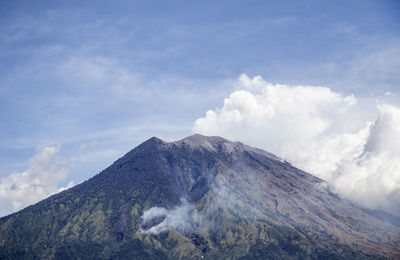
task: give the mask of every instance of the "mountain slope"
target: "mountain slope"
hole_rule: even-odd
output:
[[[293,167],[270,153],[238,143],[231,142],[219,137],[208,137],[195,135],[176,142],[167,143],[157,138],[151,138],[128,153],[99,174],[83,183],[15,213],[0,219],[0,259],[22,258],[26,259],[45,258],[68,259],[150,259],[203,258],[216,259],[331,259],[345,258],[360,259],[386,257],[395,258],[400,256],[400,229],[375,218],[341,200],[319,179]]]

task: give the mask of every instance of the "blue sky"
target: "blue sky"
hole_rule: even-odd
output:
[[[400,90],[400,3],[395,1],[130,1],[17,1],[0,1],[0,109],[0,178],[25,171],[30,165],[29,160],[48,146],[59,146],[58,155],[68,161],[68,176],[59,182],[58,186],[64,186],[70,181],[78,183],[92,176],[147,138],[156,135],[171,141],[191,134],[194,122],[208,110],[221,107],[224,99],[234,90],[237,79],[243,73],[251,77],[259,75],[268,82],[291,85],[325,86],[336,92],[363,98],[381,96],[390,92],[395,104]]]

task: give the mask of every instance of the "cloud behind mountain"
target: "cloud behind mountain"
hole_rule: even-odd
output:
[[[400,215],[400,166],[398,162],[400,158],[400,144],[398,140],[400,125],[400,108],[381,102],[377,106],[375,100],[340,94],[326,87],[281,85],[269,83],[259,76],[251,78],[244,74],[239,79],[235,91],[225,98],[222,108],[207,111],[205,116],[196,120],[193,127],[193,132],[209,135],[218,135],[248,143],[268,150],[291,162],[295,165],[320,177],[332,185],[340,195],[366,207],[385,210]]]

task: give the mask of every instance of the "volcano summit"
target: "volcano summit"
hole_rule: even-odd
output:
[[[365,259],[400,258],[400,228],[382,221],[339,198],[322,180],[296,168],[272,154],[265,151],[219,137],[194,135],[176,142],[166,142],[154,137],[144,142],[97,175],[81,184],[55,195],[15,213],[0,219],[0,259],[8,259],[165,259]]]

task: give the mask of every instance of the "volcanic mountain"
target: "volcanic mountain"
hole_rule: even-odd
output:
[[[322,180],[296,168],[270,153],[236,142],[232,142],[222,138],[194,135],[176,142],[166,142],[154,137],[144,142],[97,175],[81,184],[55,195],[15,213],[0,219],[0,259],[369,259],[400,258],[400,228],[381,221],[338,197]]]

